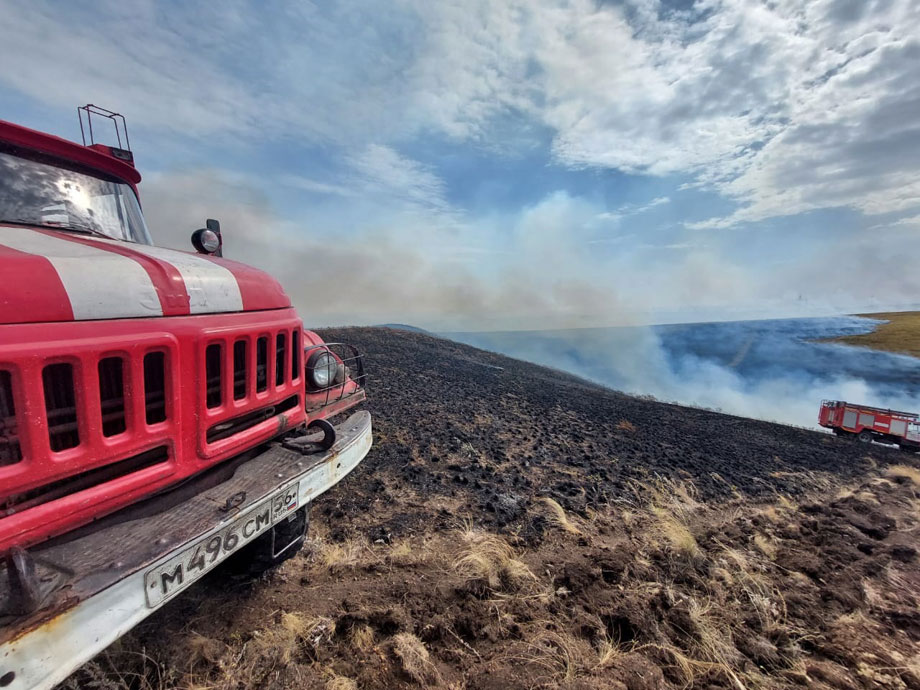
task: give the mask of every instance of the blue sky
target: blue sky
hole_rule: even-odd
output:
[[[229,254],[278,274],[311,324],[405,321],[440,329],[551,327],[863,311],[917,303],[920,277],[910,262],[920,232],[920,6],[910,0],[737,0],[588,2],[580,0],[208,3],[3,1],[0,31],[0,117],[78,139],[74,106],[90,102],[125,113],[143,181],[141,191],[151,229],[160,244],[185,248],[189,232],[213,216],[222,220]]]

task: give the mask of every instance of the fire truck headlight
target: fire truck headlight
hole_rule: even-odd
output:
[[[206,228],[197,230],[192,235],[192,243],[197,252],[204,254],[214,254],[220,247],[220,237],[212,230]]]
[[[344,378],[344,367],[332,354],[327,351],[320,351],[309,357],[306,368],[308,380],[312,387],[319,389],[324,389],[334,384],[340,383]]]

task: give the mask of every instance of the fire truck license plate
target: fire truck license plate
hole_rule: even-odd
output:
[[[160,565],[147,572],[145,576],[146,601],[149,607],[155,607],[184,589],[230,555],[297,509],[299,501],[299,481],[284,488],[247,511],[240,517],[216,533],[202,539]]]

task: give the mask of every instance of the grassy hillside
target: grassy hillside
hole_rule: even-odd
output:
[[[844,336],[827,340],[827,342],[837,342],[880,350],[920,357],[920,312],[895,312],[891,313],[868,314],[860,315],[869,318],[886,320],[886,323],[881,324],[871,333],[859,335]]]

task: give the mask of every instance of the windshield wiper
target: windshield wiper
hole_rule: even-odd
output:
[[[72,232],[92,235],[108,239],[114,239],[104,233],[90,226],[81,224],[71,223],[60,223],[36,220],[32,219],[0,219],[0,223],[30,226],[38,226],[50,229],[68,232]]]

